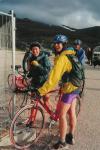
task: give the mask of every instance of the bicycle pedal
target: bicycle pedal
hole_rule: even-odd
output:
[[[56,121],[52,120],[51,123],[52,125],[56,124]]]

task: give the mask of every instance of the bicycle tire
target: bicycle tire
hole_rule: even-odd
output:
[[[76,102],[76,107],[75,110],[76,116],[77,118],[79,114],[81,109],[81,99],[78,95]]]
[[[8,84],[9,88],[13,91],[16,91],[17,87],[16,86],[16,76],[13,74],[9,74],[8,77]],[[14,80],[15,77],[15,82]]]
[[[83,82],[81,90],[79,94],[81,98],[84,96],[85,83],[85,80],[83,80]]]
[[[28,105],[22,108],[15,116],[11,124],[10,131],[10,138],[11,142],[16,148],[20,149],[24,149],[28,148],[32,145],[37,142],[42,132],[42,130],[44,127],[44,122],[45,118],[44,113],[41,107],[35,107],[34,104],[30,104],[32,105]],[[21,114],[24,112],[25,113],[26,110],[31,112],[31,109],[37,110],[38,111],[36,112],[41,114],[36,114],[35,122],[34,125],[33,123],[31,127],[24,123],[29,119],[27,118],[24,119],[26,120],[23,120]],[[26,114],[24,114],[24,118],[25,116],[26,118]],[[20,122],[19,123],[17,119],[19,119]],[[29,118],[29,113],[28,116]],[[39,119],[41,118],[42,120]],[[29,136],[27,137],[24,136]],[[21,125],[20,123],[21,121]],[[39,126],[40,124],[40,128]],[[31,133],[30,131],[31,129]],[[31,140],[33,141],[30,141]]]

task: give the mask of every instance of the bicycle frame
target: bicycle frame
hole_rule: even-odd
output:
[[[49,107],[49,106],[46,105],[48,104],[42,103],[44,102],[38,99],[36,99],[34,104],[36,108],[40,105],[41,106],[45,109],[52,119],[52,120],[57,121],[59,117],[59,116],[52,111]],[[37,110],[32,109],[31,112],[31,114],[29,118],[28,122],[32,121],[33,118],[35,119],[33,121],[35,121],[36,113],[37,115]],[[58,103],[61,99],[62,95],[60,91],[60,89],[55,89],[57,90],[53,90],[48,93],[48,94],[51,93],[58,92]],[[34,101],[34,100],[33,99],[33,101]]]

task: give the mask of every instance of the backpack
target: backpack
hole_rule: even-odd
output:
[[[79,61],[77,57],[78,56],[70,55],[66,55],[72,64],[72,69],[70,73],[66,72],[63,74],[62,81],[63,83],[67,82],[71,82],[74,86],[79,87],[81,87],[83,83],[84,78],[85,80],[84,74],[84,70],[83,66]]]

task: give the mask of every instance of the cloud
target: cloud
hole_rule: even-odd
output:
[[[100,5],[100,1],[96,0],[86,1],[88,0],[69,0],[71,1],[65,0],[29,0],[31,1],[25,0],[0,0],[0,9],[2,9],[4,11],[8,11],[12,9],[14,10],[17,16],[18,17],[22,17],[26,18],[26,17],[34,20],[41,21],[46,23],[55,24],[62,24],[77,28],[82,28],[91,26],[95,26],[100,25],[100,11],[99,7]]]

